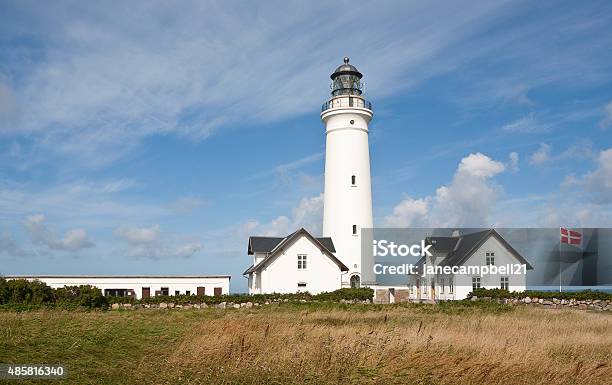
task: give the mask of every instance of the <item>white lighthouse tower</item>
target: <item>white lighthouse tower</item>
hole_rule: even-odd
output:
[[[368,125],[373,115],[371,104],[362,95],[362,75],[353,65],[349,64],[349,57],[344,57],[344,63],[337,68],[331,76],[332,82],[331,98],[322,106],[321,118],[326,128],[326,145],[324,201],[323,236],[332,238],[336,251],[336,255],[350,270],[343,275],[342,286],[358,287],[361,282],[362,259],[361,254],[361,228],[373,228],[369,147],[368,140]]]

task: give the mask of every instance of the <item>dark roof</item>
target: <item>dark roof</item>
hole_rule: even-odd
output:
[[[288,237],[273,237],[253,236],[249,237],[248,251],[248,255],[252,255],[255,253],[269,253],[283,241]],[[318,237],[317,240],[327,248],[330,252],[334,253],[336,252],[335,247],[331,238],[329,237]]]
[[[356,76],[360,79],[361,79],[363,75],[358,71],[356,67],[350,64],[349,63],[349,58],[345,56],[344,60],[344,64],[341,65],[336,68],[334,72],[330,76],[332,80],[341,75],[352,75]]]
[[[432,250],[434,250],[441,253],[445,252],[449,252],[453,250],[459,238],[457,237],[436,237],[426,237],[426,244],[432,244]]]
[[[491,236],[496,237],[501,244],[522,263],[526,265],[528,270],[534,269],[527,260],[517,251],[494,229],[489,229],[455,237],[428,237],[425,242],[433,244],[431,251],[442,253],[447,253],[446,257],[441,261],[439,265],[444,266],[459,266],[466,262],[471,255]],[[421,265],[426,258],[421,258],[416,265]]]
[[[284,238],[283,238],[268,251],[258,251],[268,253],[268,255],[259,263],[248,268],[242,275],[246,275],[264,266],[277,256],[277,255],[301,236],[305,236],[311,240],[319,249],[337,264],[341,271],[345,272],[349,270],[347,266],[342,263],[334,254],[335,250],[331,238],[316,238],[303,228],[302,228]],[[249,255],[253,254],[252,240],[255,238],[262,239],[260,238],[278,239],[280,238],[265,237],[250,237],[249,242]],[[255,244],[260,245],[265,244],[269,246],[275,242],[273,241],[263,241],[263,243],[256,239]]]

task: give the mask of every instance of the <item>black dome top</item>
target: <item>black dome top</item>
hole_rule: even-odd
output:
[[[332,80],[341,75],[352,75],[356,76],[360,79],[361,79],[363,75],[358,71],[356,67],[350,64],[349,63],[349,58],[345,56],[344,60],[344,64],[341,65],[337,67],[335,71],[330,76]]]

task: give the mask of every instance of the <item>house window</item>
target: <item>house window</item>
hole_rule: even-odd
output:
[[[307,286],[307,284],[303,282],[301,282],[297,284],[299,290],[300,289],[305,289]]]
[[[298,262],[297,266],[298,270],[305,270],[307,267],[307,256],[305,255],[298,255]]]
[[[174,295],[176,296],[180,295],[180,291],[179,290],[175,290]]]
[[[360,279],[359,275],[354,275],[350,277],[350,284],[351,288],[359,288],[360,286]]]
[[[479,277],[473,277],[472,280],[472,289],[475,290],[481,288],[481,278]]]
[[[190,291],[188,290],[187,289],[186,294],[187,296],[191,295]]]
[[[491,265],[495,265],[495,253],[493,252],[486,252],[486,264],[487,266]]]
[[[169,288],[167,287],[161,287],[160,294],[163,296],[168,296],[169,294]]]
[[[501,283],[500,285],[501,289],[505,290],[509,290],[509,277],[501,277]]]
[[[426,281],[427,280],[423,278],[422,280],[421,278],[421,282],[420,286],[422,290],[422,294],[425,295],[427,295],[427,291],[428,285]]]
[[[356,184],[356,177],[357,176],[353,175],[352,174],[351,181],[352,186],[355,186]]]
[[[353,235],[357,235],[357,225],[353,225],[352,228],[352,233]]]
[[[451,278],[449,278],[449,292],[451,295],[454,291],[454,288],[453,279]]]
[[[443,294],[445,289],[445,280],[442,278],[440,278],[439,281],[440,294]]]

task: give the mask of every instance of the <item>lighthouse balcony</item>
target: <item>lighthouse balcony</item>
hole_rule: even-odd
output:
[[[372,104],[368,101],[363,98],[355,96],[340,96],[332,99],[328,101],[322,105],[322,112],[332,109],[337,108],[349,108],[354,107],[367,109],[371,111],[372,109]]]

